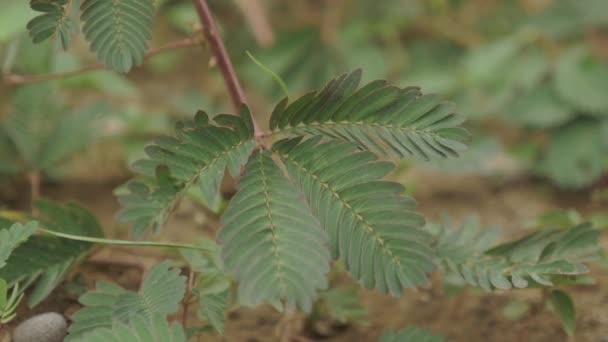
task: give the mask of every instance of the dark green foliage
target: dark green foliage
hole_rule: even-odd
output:
[[[501,244],[492,248],[488,248],[487,232],[469,223],[457,230],[445,226],[436,231],[435,252],[439,258],[438,262],[444,271],[451,275],[457,275],[467,284],[480,287],[487,291],[498,289],[504,290],[514,288],[553,286],[566,278],[584,274],[589,272],[585,262],[596,259],[600,248],[598,242],[599,232],[588,224],[584,224],[567,229],[546,228],[527,235],[518,240]]]
[[[400,158],[416,157],[424,160],[457,156],[467,148],[463,143],[468,137],[467,131],[457,126],[464,122],[464,117],[456,113],[452,104],[444,102],[434,95],[422,95],[417,88],[400,88],[388,85],[382,81],[372,82],[358,89],[361,76],[361,70],[342,76],[329,82],[323,90],[310,93],[288,105],[285,99],[276,107],[270,120],[270,128],[275,131],[299,135],[321,135],[332,139],[356,142],[360,148],[384,155],[388,155]]]
[[[431,249],[427,246],[431,238],[422,228],[425,220],[414,212],[415,201],[402,195],[403,189],[401,184],[380,180],[394,168],[392,163],[375,161],[376,157],[371,152],[357,152],[355,143],[332,141],[320,143],[320,136],[300,143],[301,138],[279,141],[273,148],[279,155],[299,190],[303,192],[314,215],[318,218],[328,235],[332,256],[343,260],[348,271],[367,288],[375,288],[398,296],[404,289],[427,284],[425,273],[433,270]]]
[[[76,152],[82,150],[94,140],[96,136],[93,130],[94,125],[106,108],[103,103],[98,103],[73,110],[66,113],[67,109],[62,102],[54,87],[48,84],[26,85],[17,89],[13,95],[13,110],[4,120],[0,121],[0,156],[8,158],[6,170],[0,165],[0,172],[14,173],[33,170],[49,171],[58,166],[59,162],[64,161]]]
[[[234,273],[239,284],[238,297],[241,302],[253,305],[268,302],[282,310],[281,300],[285,300],[287,308],[299,307],[307,311],[311,309],[317,290],[327,287],[325,275],[329,270],[330,255],[327,246],[327,236],[322,230],[318,220],[312,216],[303,196],[293,186],[273,160],[270,153],[265,151],[256,151],[250,158],[243,176],[237,185],[238,191],[236,195],[231,201],[222,218],[223,227],[218,234],[218,240],[223,246],[222,255],[227,271]]]
[[[117,323],[111,327],[105,327],[96,329],[83,335],[82,337],[69,339],[69,341],[76,342],[104,342],[108,341],[121,342],[146,341],[149,342],[186,342],[187,340],[183,328],[178,324],[170,324],[161,314],[156,314],[149,318],[142,315],[135,316],[129,324]]]
[[[80,6],[81,14],[80,18],[83,23],[82,30],[85,37],[90,43],[90,50],[95,53],[100,61],[112,69],[121,72],[127,72],[134,66],[141,64],[147,48],[147,42],[151,36],[151,26],[155,11],[154,2],[147,0],[84,0]]]
[[[61,46],[66,51],[70,44],[70,33],[76,29],[76,25],[73,20],[69,16],[69,5],[72,3],[65,0],[31,0],[30,5],[33,10],[44,13],[34,18],[27,23],[27,28],[34,43],[38,43],[50,38],[55,38],[57,46]]]
[[[29,21],[27,28],[34,43],[39,43],[54,37],[57,46],[61,46],[64,50],[68,49],[71,39],[70,34],[77,32],[79,28],[74,18],[82,23],[82,31],[86,40],[90,43],[90,50],[96,54],[99,61],[111,69],[120,72],[127,72],[133,67],[141,64],[147,49],[147,43],[151,36],[151,28],[156,9],[153,1],[145,0],[82,0],[79,9],[71,6],[72,2],[65,0],[31,0],[30,4],[32,9],[43,13]],[[78,12],[70,15],[70,9]]]
[[[156,185],[150,189],[145,182],[137,180],[128,184],[129,194],[119,198],[123,208],[119,217],[122,221],[134,223],[134,234],[139,237],[150,225],[156,232],[165,221],[168,213],[182,194],[182,191],[192,185],[197,184],[203,197],[211,208],[219,199],[219,187],[227,167],[234,177],[238,176],[254,146],[252,139],[253,133],[249,119],[224,114],[214,117],[215,122],[211,122],[206,113],[201,111],[196,116],[193,122],[187,125],[179,125],[176,129],[176,137],[163,137],[156,140],[154,144],[146,147],[147,159],[138,161],[133,165],[134,169],[146,176],[152,177],[156,175]],[[248,111],[244,109],[244,115],[248,115]]]
[[[54,237],[37,235],[30,238],[14,250],[6,262],[6,266],[0,269],[0,278],[4,279],[10,286],[20,282],[34,286],[28,298],[29,306],[35,306],[48,296],[55,287],[61,282],[68,271],[91,247],[91,243],[76,241],[68,241]],[[36,205],[40,213],[40,224],[50,230],[70,234],[94,237],[99,237],[102,233],[100,228],[94,217],[84,209],[73,204],[60,205],[45,201],[39,201]],[[3,224],[0,220],[0,228],[4,228]]]
[[[164,262],[153,267],[145,277],[140,288],[139,292],[128,291],[117,285],[105,282],[99,282],[95,291],[88,292],[81,296],[79,300],[85,307],[75,313],[72,317],[73,323],[69,329],[69,335],[65,341],[81,341],[87,333],[99,334],[106,329],[121,329],[122,324],[131,324],[136,325],[143,320],[165,321],[165,317],[176,312],[185,292],[185,277],[179,275],[179,269],[169,269],[170,263]],[[162,338],[157,341],[166,341]],[[162,324],[157,328],[163,328]]]
[[[574,304],[570,296],[566,292],[556,289],[551,291],[550,297],[549,301],[560,319],[563,328],[569,336],[573,336],[575,331],[576,323],[576,314]]]
[[[3,228],[0,232],[0,268],[6,267],[6,262],[12,253],[17,247],[28,239],[37,229],[37,223],[33,221],[23,225],[17,222],[9,226],[11,227],[1,227]]]
[[[466,137],[466,131],[457,127],[463,119],[435,97],[422,97],[416,89],[387,86],[381,81],[370,83],[356,92],[361,76],[360,70],[334,79],[319,94],[305,95],[286,108],[284,100],[271,116],[271,127],[278,128],[274,133],[301,136],[277,142],[269,151],[253,137],[253,126],[247,109],[243,107],[239,116],[217,115],[212,122],[204,112],[198,112],[192,124],[177,126],[176,137],[162,137],[146,149],[149,158],[135,163],[134,168],[147,177],[156,174],[156,182],[150,187],[140,180],[129,183],[130,194],[120,198],[123,208],[120,218],[134,223],[134,232],[140,235],[149,225],[158,229],[178,199],[190,185],[198,182],[208,205],[215,199],[226,167],[234,177],[239,177],[244,164],[245,173],[238,183],[238,191],[230,203],[222,219],[224,226],[218,234],[225,269],[239,281],[237,301],[250,305],[268,302],[278,308],[289,307],[310,310],[318,289],[325,288],[330,255],[344,260],[347,269],[363,286],[399,296],[404,289],[428,284],[426,274],[434,269],[430,234],[423,230],[424,219],[415,212],[415,201],[403,195],[403,187],[397,183],[382,180],[393,168],[393,163],[376,161],[375,153],[398,152],[402,156],[417,156],[423,158],[454,156],[465,147],[460,141]],[[333,130],[323,129],[336,119],[346,127],[338,137]],[[215,277],[201,273],[201,279],[216,286]],[[307,125],[314,128],[305,132],[298,130]],[[219,307],[223,307],[223,298],[216,298]],[[399,124],[398,132],[386,132]],[[364,129],[355,128],[360,123]],[[223,294],[219,290],[212,295]]]

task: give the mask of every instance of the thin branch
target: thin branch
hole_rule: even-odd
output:
[[[247,103],[246,97],[237,77],[233,66],[229,56],[219,34],[218,28],[212,15],[206,0],[193,0],[193,4],[197,11],[202,25],[206,41],[215,59],[224,79],[228,91],[236,111],[243,104]],[[261,132],[252,114],[252,119],[256,137]]]
[[[121,240],[98,238],[63,233],[46,229],[44,228],[38,227],[39,231],[52,235],[66,239],[71,240],[95,243],[101,244],[146,247],[157,247],[178,248],[199,250],[205,252],[210,252],[211,250],[202,246],[186,244],[162,242],[138,241]]]
[[[22,75],[7,73],[3,75],[3,79],[6,84],[14,86],[17,85],[41,82],[72,77],[88,72],[104,69],[105,67],[102,63],[97,63],[78,69],[71,71],[38,75]],[[168,51],[196,46],[201,44],[201,40],[194,38],[187,38],[164,45],[157,48],[150,49],[145,55],[144,60],[154,56]]]

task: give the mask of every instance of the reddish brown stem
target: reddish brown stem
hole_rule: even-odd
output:
[[[10,73],[3,75],[4,82],[9,85],[16,85],[41,82],[71,77],[79,75],[83,73],[104,69],[106,67],[102,64],[98,63],[96,64],[92,64],[76,70],[63,72],[39,75],[19,75]],[[146,59],[167,51],[190,47],[195,46],[200,44],[200,41],[194,38],[187,38],[182,40],[181,40],[148,50],[144,57]]]
[[[218,28],[212,15],[206,0],[192,0],[200,19],[207,44],[216,61],[224,79],[228,91],[236,111],[243,104],[248,104],[243,90],[239,82],[230,58],[219,34]],[[262,133],[259,128],[254,118],[252,117],[255,132],[256,136]]]

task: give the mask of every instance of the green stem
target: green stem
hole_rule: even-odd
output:
[[[165,247],[176,248],[193,249],[202,251],[207,252],[211,252],[211,250],[207,248],[201,246],[185,244],[171,243],[160,242],[140,241],[142,242],[135,241],[123,240],[107,239],[90,237],[68,234],[49,230],[39,227],[38,230],[45,233],[59,237],[71,240],[81,241],[94,243],[114,245],[132,246],[147,247]]]
[[[285,83],[278,74],[277,74],[269,68],[267,67],[259,61],[248,51],[246,51],[246,53],[251,60],[259,67],[270,75],[277,82],[285,96],[289,98],[289,92],[287,87]]]

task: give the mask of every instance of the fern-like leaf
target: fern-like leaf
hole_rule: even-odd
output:
[[[429,245],[430,235],[421,229],[425,220],[414,212],[415,201],[402,195],[403,187],[397,183],[380,180],[395,167],[392,163],[375,161],[376,157],[370,151],[357,152],[354,143],[333,141],[319,143],[320,136],[299,143],[299,138],[280,141],[272,148],[279,154],[289,173],[305,196],[314,214],[328,233],[333,258],[343,258],[347,270],[367,288],[375,288],[398,296],[405,289],[427,284],[426,273],[433,269],[432,252]]]
[[[229,306],[230,302],[230,290],[229,289],[220,293],[203,295],[199,299],[199,317],[202,319],[220,334],[223,334],[224,331],[225,313]]]
[[[385,334],[381,337],[380,342],[443,342],[444,338],[441,336],[432,334],[431,332],[425,329],[420,328],[411,326],[411,327],[404,328],[396,333],[391,330],[385,332]]]
[[[128,325],[119,322],[111,327],[105,327],[96,329],[78,338],[69,339],[73,342],[105,342],[109,341],[118,342],[131,342],[135,341],[158,342],[187,342],[186,335],[182,327],[178,324],[169,325],[169,323],[163,315],[156,314],[149,318],[142,316],[136,316]]]
[[[288,105],[286,98],[276,106],[270,120],[270,127],[273,131],[299,135],[321,135],[333,139],[355,142],[360,148],[380,154],[403,158],[415,157],[425,160],[458,156],[467,147],[462,143],[467,139],[468,133],[458,126],[465,120],[462,115],[456,113],[452,104],[443,101],[434,95],[421,95],[418,88],[409,87],[403,88],[388,85],[383,81],[374,81],[358,89],[362,71],[358,70],[330,81],[323,90],[307,94]]]
[[[28,284],[35,284],[28,298],[29,306],[35,306],[48,296],[51,292],[63,279],[68,270],[90,249],[91,243],[67,240],[49,236],[33,236],[13,251],[4,268],[0,269],[0,278],[5,279],[10,286],[23,280]],[[84,209],[72,204],[60,205],[45,201],[38,201],[36,205],[41,215],[40,224],[51,230],[64,233],[87,236],[97,237],[101,236],[101,229],[93,216]]]
[[[176,312],[179,304],[185,292],[185,277],[179,275],[179,269],[169,269],[169,262],[164,262],[153,267],[144,279],[139,292],[128,291],[114,284],[103,282],[99,282],[95,291],[85,293],[79,300],[85,307],[74,314],[72,318],[74,322],[69,329],[69,335],[66,341],[77,341],[84,334],[100,328],[110,328],[114,325],[120,323],[124,324],[136,321],[141,317],[150,319],[158,315],[163,318]]]
[[[82,30],[85,36],[86,40],[90,42],[90,50],[96,53],[98,60],[113,70],[121,72],[127,72],[133,67],[141,64],[147,48],[147,42],[151,37],[151,26],[155,11],[154,1],[146,0],[84,0],[81,5],[81,19],[84,23]]]
[[[544,229],[526,236],[513,242],[505,243],[479,253],[472,247],[469,253],[461,249],[463,245],[475,245],[476,241],[483,240],[488,233],[475,226],[467,228],[466,224],[458,231],[444,227],[439,232],[436,244],[436,253],[440,259],[440,264],[445,271],[461,277],[464,282],[474,286],[478,286],[487,291],[498,289],[525,288],[531,286],[551,286],[562,277],[580,275],[588,272],[588,267],[583,263],[596,258],[599,250],[598,237],[599,233],[588,224],[584,224],[566,230],[562,229]],[[466,236],[468,241],[458,238]]]
[[[70,32],[76,30],[76,23],[68,16],[69,7],[72,1],[62,0],[31,0],[30,5],[33,10],[44,13],[35,17],[28,22],[27,28],[34,43],[39,43],[50,38],[55,38],[57,45],[62,47],[66,51],[70,43]]]
[[[119,199],[123,208],[119,218],[123,221],[133,223],[135,235],[139,236],[151,225],[155,231],[163,224],[176,201],[190,185],[197,183],[207,203],[211,208],[219,195],[219,189],[226,167],[234,177],[239,176],[241,167],[245,164],[255,144],[252,139],[253,133],[251,122],[243,118],[245,114],[240,117],[222,114],[214,118],[216,124],[210,123],[206,112],[199,111],[191,125],[178,125],[175,137],[163,137],[156,140],[154,144],[145,148],[149,158],[135,162],[133,168],[146,176],[152,176],[156,173],[156,183],[151,189],[142,181],[137,180],[130,183],[128,187],[130,193]]]
[[[329,252],[326,248],[327,236],[320,227],[319,223],[311,214],[303,198],[286,177],[267,151],[257,151],[250,158],[244,175],[237,185],[239,191],[231,201],[222,219],[224,226],[219,232],[218,239],[223,246],[222,255],[227,271],[234,272],[239,283],[238,298],[244,303],[252,305],[267,302],[282,310],[281,299],[286,302],[287,307],[297,307],[309,312],[317,290],[326,287],[325,275],[329,269]]]

